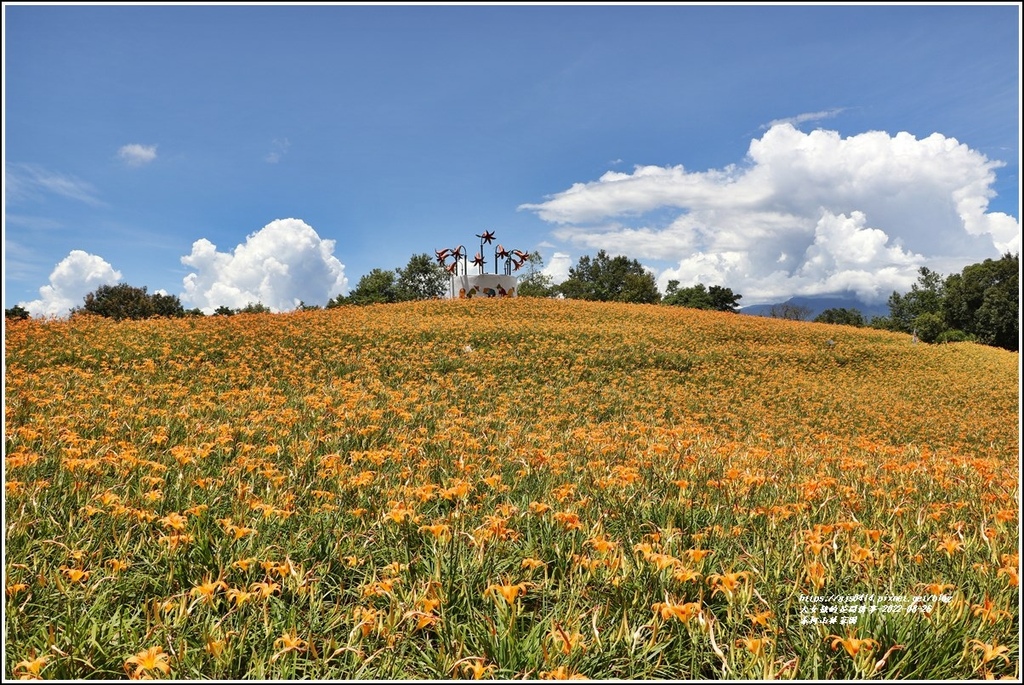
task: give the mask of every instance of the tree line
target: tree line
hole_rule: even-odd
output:
[[[906,333],[925,343],[971,341],[1017,351],[1019,347],[1019,254],[1006,253],[999,260],[987,259],[946,277],[926,267],[920,267],[918,279],[907,293],[893,292],[888,300],[889,316],[875,317],[868,321],[857,308],[834,308],[823,311],[812,321],[839,325],[864,326]],[[665,295],[660,294],[653,273],[644,268],[638,260],[600,250],[596,256],[582,255],[561,284],[553,284],[551,277],[543,273],[543,260],[538,252],[530,254],[517,286],[520,297],[561,297],[572,299],[658,304],[737,313],[742,295],[720,285],[680,287],[679,280],[669,280]],[[412,255],[405,267],[388,270],[376,268],[363,276],[348,295],[337,295],[325,304],[328,309],[341,306],[389,303],[444,297],[450,275],[426,253]],[[119,320],[164,317],[203,316],[199,308],[185,309],[177,296],[159,293],[149,294],[146,288],[119,284],[101,286],[84,297],[84,305],[73,310],[71,314],[94,314]],[[775,318],[808,320],[810,310],[797,304],[774,305],[767,314]],[[227,316],[242,313],[268,313],[271,309],[258,301],[241,308],[218,307],[212,314]],[[20,305],[4,311],[7,318],[28,318],[29,313]],[[320,305],[300,303],[298,309],[319,309]]]
[[[920,267],[917,282],[912,285],[910,291],[902,294],[893,292],[888,301],[890,316],[873,319],[872,326],[911,334],[923,342],[942,342],[973,341],[1019,352],[1019,254],[1005,253],[999,260],[989,259],[967,266],[958,274],[942,275],[925,267]]]

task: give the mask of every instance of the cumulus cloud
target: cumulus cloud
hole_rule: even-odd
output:
[[[936,133],[920,140],[908,133],[869,132],[844,138],[834,131],[800,132],[791,123],[781,123],[751,142],[744,163],[697,173],[681,167],[637,166],[632,173],[607,172],[596,181],[577,184],[538,203],[521,205],[554,225],[553,236],[580,247],[675,264],[658,275],[662,289],[671,278],[684,284],[721,284],[743,293],[745,305],[782,297],[851,291],[870,303],[880,301],[894,290],[906,290],[916,280],[918,267],[929,264],[964,265],[1020,248],[1021,232],[1017,218],[988,210],[996,169],[1004,165],[952,139]]]
[[[118,152],[118,158],[122,160],[125,164],[131,167],[139,167],[147,164],[155,160],[157,156],[156,145],[127,144],[121,147]]]
[[[117,283],[121,278],[121,274],[102,258],[81,250],[72,250],[69,255],[56,265],[49,278],[49,284],[41,287],[39,300],[18,303],[34,317],[62,317],[68,315],[72,308],[83,305],[85,295],[96,290],[99,286]]]
[[[344,266],[333,254],[335,241],[321,239],[314,229],[299,219],[289,218],[276,220],[250,235],[230,252],[219,252],[214,244],[205,238],[195,241],[190,254],[182,257],[181,262],[195,270],[183,279],[184,291],[180,299],[210,314],[218,307],[242,308],[251,303],[262,303],[275,312],[293,310],[301,303],[318,304],[347,291],[347,279],[344,274]]]
[[[542,274],[551,277],[553,284],[557,285],[568,279],[569,273],[569,269],[574,265],[569,254],[561,252],[555,252],[552,256],[550,260],[541,271]]]

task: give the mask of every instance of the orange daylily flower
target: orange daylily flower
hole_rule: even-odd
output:
[[[487,587],[484,593],[484,597],[493,596],[501,596],[510,605],[514,604],[516,599],[521,595],[525,595],[531,583],[522,583],[506,585],[502,584],[492,584]]]
[[[712,574],[708,578],[714,585],[712,596],[719,593],[725,594],[727,598],[731,600],[736,589],[740,586],[741,582],[748,581],[750,573],[746,571],[739,572],[728,572],[724,574]]]
[[[559,666],[552,670],[548,671],[546,670],[539,673],[540,680],[584,680],[589,679],[585,676],[571,671],[565,666]]]
[[[1005,617],[1007,618],[1011,616],[1009,611],[996,608],[994,603],[986,594],[982,604],[975,604],[971,606],[973,616],[980,616],[982,619],[982,623],[986,623],[990,621],[994,623]]]
[[[415,630],[421,630],[426,627],[434,625],[440,621],[440,617],[432,613],[433,607],[420,610],[413,610],[405,613],[404,618],[416,618],[416,624]]]
[[[825,580],[825,575],[826,569],[822,564],[816,561],[812,561],[806,568],[808,577],[814,587],[819,590],[823,587]]]
[[[555,622],[552,630],[548,637],[558,645],[563,654],[569,655],[575,647],[580,647],[585,650],[585,645],[583,645],[583,635],[577,631],[571,634],[566,632],[559,623]]]
[[[158,645],[146,649],[128,658],[125,662],[125,670],[129,671],[129,666],[134,666],[134,670],[129,673],[131,679],[138,679],[151,676],[153,671],[157,671],[165,675],[169,674],[171,669],[167,661],[168,656],[163,652],[163,647]]]
[[[536,514],[542,514],[551,509],[551,506],[545,503],[540,502],[532,501],[528,507],[530,511]]]
[[[877,647],[879,643],[875,640],[870,638],[858,639],[853,633],[849,633],[846,638],[835,635],[829,635],[826,639],[832,638],[831,646],[833,650],[837,649],[841,644],[844,649],[851,657],[856,657],[862,649],[869,651]]]
[[[956,587],[951,584],[947,584],[939,582],[933,582],[919,585],[930,595],[942,595],[946,589],[953,589]]]
[[[675,557],[668,554],[655,553],[651,552],[645,556],[648,562],[652,563],[659,572],[667,568],[673,568],[679,565],[680,561]]]
[[[686,567],[678,566],[673,572],[672,577],[676,580],[683,583],[691,581],[697,582],[701,578],[702,574]]]
[[[17,663],[14,669],[14,673],[23,679],[38,679],[42,670],[51,657],[48,655],[44,655],[25,660],[23,660]]]
[[[481,679],[489,672],[497,668],[492,664],[488,664],[482,659],[479,658],[462,664],[463,671],[472,674],[474,679]]]
[[[996,573],[997,577],[1000,576],[1006,575],[1009,586],[1014,587],[1019,587],[1019,576],[1016,568],[1008,567],[1000,567]]]
[[[371,583],[363,589],[363,597],[392,595],[393,591],[393,586],[401,582],[401,578],[392,578],[378,581]]]
[[[947,537],[937,544],[937,549],[944,552],[948,555],[952,555],[953,553],[963,549],[963,542],[956,538],[952,537]]]
[[[701,615],[701,606],[699,602],[693,602],[681,604],[677,604],[670,602],[660,602],[651,606],[653,611],[664,620],[668,620],[675,618],[683,622],[686,622],[695,617]]]
[[[250,558],[242,559],[237,560],[232,563],[232,566],[240,569],[244,572],[248,571],[249,567],[257,561],[255,558],[251,557]]]
[[[250,585],[249,590],[254,596],[260,599],[266,599],[275,593],[280,591],[281,586],[277,583],[272,581],[265,581],[261,582],[257,582]]]
[[[712,550],[702,549],[690,549],[685,552],[685,554],[692,563],[698,563],[703,560],[707,556],[712,554]]]
[[[585,543],[593,548],[597,553],[602,554],[606,553],[615,549],[618,547],[618,543],[609,540],[603,535],[598,535],[586,541]]]
[[[995,641],[990,645],[983,642],[977,639],[971,639],[968,644],[972,645],[977,650],[982,652],[982,663],[986,664],[994,659],[1001,658],[1009,665],[1010,661],[1008,655],[1009,648],[1004,645],[1000,645]]]
[[[209,654],[215,658],[217,658],[223,653],[227,643],[225,639],[220,639],[208,638],[204,644],[204,648]]]
[[[419,530],[422,532],[427,532],[437,539],[446,539],[450,537],[450,526],[446,524],[434,524],[430,525],[421,526]]]
[[[201,597],[205,603],[212,603],[214,594],[219,590],[225,591],[229,588],[223,580],[219,579],[214,581],[207,579],[202,583],[193,588],[189,593],[195,597]]]
[[[236,607],[242,606],[253,598],[253,594],[242,589],[234,588],[230,588],[226,591],[226,595],[229,601]]]
[[[287,631],[283,632],[280,637],[275,640],[274,645],[275,648],[281,648],[277,655],[292,651],[304,651],[306,645],[306,641],[299,637],[296,631],[292,630],[291,632]]]
[[[376,625],[377,619],[377,610],[370,608],[357,606],[353,612],[353,619],[357,622],[356,627],[361,633],[364,638],[367,637]]]
[[[751,653],[758,657],[764,653],[766,647],[773,642],[767,638],[742,637],[736,641],[736,645],[738,646],[742,645]]]
[[[853,562],[858,563],[866,562],[874,558],[874,552],[868,548],[861,546],[856,543],[852,543],[850,547],[850,557]]]
[[[184,530],[187,525],[187,518],[176,512],[173,512],[160,519],[161,524],[166,528],[178,531]]]
[[[71,583],[78,583],[86,581],[91,574],[91,571],[80,569],[61,566],[60,569]]]
[[[561,524],[566,530],[578,530],[583,528],[583,525],[578,515],[571,512],[556,512],[553,516],[554,520]]]
[[[125,570],[130,566],[129,562],[114,558],[107,560],[106,564],[108,565],[113,573],[119,573]]]
[[[521,568],[526,568],[534,570],[547,564],[542,560],[530,557],[530,558],[524,558],[521,564]]]

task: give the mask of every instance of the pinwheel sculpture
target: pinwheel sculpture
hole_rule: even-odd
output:
[[[503,274],[510,275],[514,270],[518,270],[528,261],[529,255],[521,250],[508,250],[500,244],[495,248],[494,257],[494,274],[500,274],[499,267],[503,267]],[[468,274],[468,268],[465,247],[461,245],[455,248],[447,248],[435,250],[437,261],[446,271],[454,276],[460,274],[459,265],[460,261],[462,266],[461,273]],[[494,241],[495,235],[493,231],[485,231],[476,235],[480,240],[480,249],[472,260],[472,265],[478,267],[478,273],[484,275],[486,264],[484,245]]]
[[[468,268],[467,251],[463,245],[453,248],[446,248],[435,250],[437,262],[451,277],[451,288],[453,298],[456,286],[455,281],[458,276],[469,277]],[[494,252],[494,274],[498,275],[502,273],[507,276],[520,269],[529,260],[529,254],[520,250],[509,250],[499,243]],[[471,260],[471,264],[477,267],[477,276],[484,276],[487,265],[485,246],[495,241],[495,231],[484,231],[475,236],[480,239],[480,249]],[[503,296],[507,294],[504,287],[492,288],[479,285],[465,285],[459,296],[472,296],[472,292],[478,292],[486,296]]]

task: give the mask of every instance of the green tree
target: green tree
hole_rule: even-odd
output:
[[[141,319],[153,316],[155,312],[152,298],[147,293],[146,287],[134,287],[124,283],[112,285],[101,285],[96,291],[88,293],[84,298],[84,306],[81,310],[87,313],[96,314],[117,320],[130,319]]]
[[[1006,253],[998,260],[990,259],[965,267],[960,274],[952,274],[945,280],[945,297],[942,308],[946,323],[950,328],[963,331],[966,335],[975,337],[980,342],[1016,351],[1019,347],[1019,254]]]
[[[977,338],[974,336],[958,329],[947,329],[938,335],[935,341],[937,343],[973,342],[977,342]]]
[[[154,315],[158,316],[173,317],[181,317],[185,315],[185,311],[182,304],[177,296],[168,294],[154,293],[151,297]]]
[[[776,304],[771,306],[768,312],[768,317],[799,321],[808,321],[813,310],[807,306],[790,303],[786,303]]]
[[[15,305],[14,307],[5,309],[5,318],[7,319],[22,320],[30,318],[30,313],[20,305]]]
[[[331,309],[339,307],[349,303],[348,299],[344,294],[339,294],[332,298],[328,301],[325,306],[326,309]]]
[[[941,314],[944,295],[944,287],[942,275],[923,266],[919,270],[919,276],[917,282],[912,285],[910,292],[903,294],[893,292],[888,301],[890,313],[889,318],[889,329],[909,333],[913,332],[915,319],[924,313]]]
[[[653,275],[642,266],[639,261],[620,255],[613,258],[608,255],[605,250],[600,250],[594,259],[587,255],[580,258],[576,266],[570,269],[568,279],[555,289],[567,298],[588,300],[651,303],[658,302],[661,298]]]
[[[941,313],[935,312],[925,312],[914,318],[913,325],[913,331],[919,340],[926,343],[934,343],[939,337],[947,328]]]
[[[327,303],[329,309],[346,303],[362,305],[381,303],[391,303],[399,301],[399,296],[396,278],[397,270],[393,271],[374,268],[371,272],[362,276],[356,286],[349,294],[347,298],[341,295]]]
[[[679,288],[679,281],[674,279],[669,281],[665,297],[662,299],[662,303],[672,305],[705,310],[731,312],[738,313],[738,301],[743,296],[733,293],[731,289],[720,286],[713,285],[708,288],[701,283],[685,288]]]
[[[267,306],[260,302],[253,303],[249,302],[246,306],[238,310],[237,313],[244,314],[258,314],[271,313],[271,309]]]
[[[865,326],[865,320],[863,314],[857,308],[829,308],[821,312],[818,316],[814,318],[814,322],[861,327]]]
[[[551,277],[543,273],[543,259],[539,252],[535,251],[528,256],[526,273],[518,278],[517,291],[519,296],[530,297],[549,297],[555,292]]]
[[[225,305],[221,305],[214,310],[214,315],[219,316],[233,316],[236,312],[235,310]]]
[[[397,277],[395,287],[399,300],[406,301],[410,300],[433,299],[440,297],[444,294],[450,282],[448,273],[427,254],[423,253],[412,256],[404,269],[396,269]]]
[[[895,330],[891,320],[888,316],[874,315],[868,323],[868,326],[874,329],[883,330]]]

